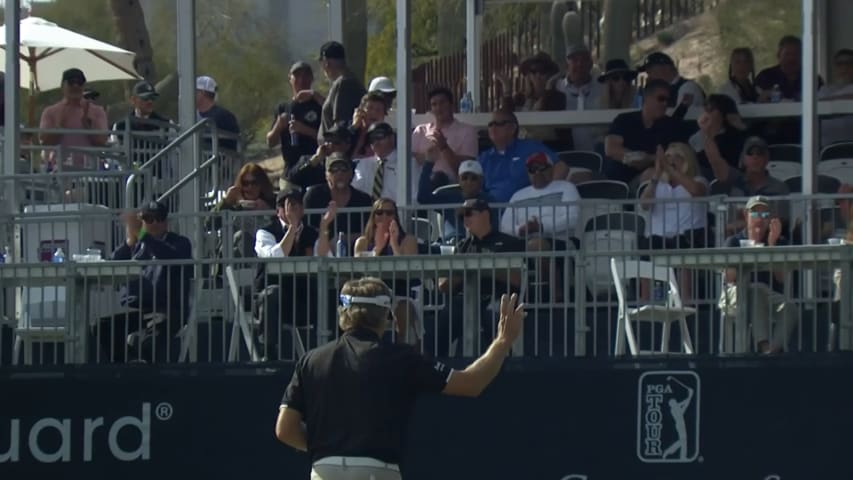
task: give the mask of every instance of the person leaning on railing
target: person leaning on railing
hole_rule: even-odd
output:
[[[721,298],[720,306],[726,306],[725,310],[726,315],[735,315],[737,302],[746,301],[747,317],[752,322],[752,335],[756,350],[761,353],[778,353],[785,349],[797,322],[796,306],[789,301],[784,295],[785,272],[781,270],[765,271],[749,271],[749,265],[741,265],[742,269],[733,265],[725,270],[725,281],[727,285],[724,291],[725,303]],[[766,246],[770,247],[787,245],[788,241],[784,236],[780,219],[771,213],[769,198],[761,196],[753,196],[749,200],[744,211],[746,219],[746,228],[726,240],[725,246],[731,248],[742,248],[746,242],[752,247]],[[747,292],[739,292],[735,286],[739,274],[751,275]]]
[[[172,345],[172,341],[189,316],[190,281],[192,277],[192,265],[165,265],[146,262],[192,259],[192,247],[190,239],[168,230],[168,208],[160,202],[152,201],[144,206],[139,212],[128,212],[122,216],[126,232],[125,243],[113,253],[112,260],[132,260],[145,262],[139,279],[133,279],[122,288],[120,303],[132,310],[109,317],[101,318],[91,334],[90,346],[100,345],[100,350],[91,349],[90,357],[99,362],[122,362],[126,360],[173,361],[179,349]]]
[[[381,198],[374,202],[363,233],[355,242],[353,250],[355,256],[385,256],[416,255],[418,251],[417,239],[414,235],[406,233],[401,223],[396,203],[388,198]],[[412,286],[419,285],[420,281],[403,274],[393,280],[392,285],[395,296],[393,308],[395,319],[396,342],[419,345],[423,334],[412,299]]]

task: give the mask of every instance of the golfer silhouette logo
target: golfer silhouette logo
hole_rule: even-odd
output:
[[[660,372],[647,372],[641,375],[639,382],[637,446],[637,455],[641,461],[649,463],[685,463],[694,461],[698,458],[699,444],[699,399],[700,381],[698,375],[689,371],[664,371]]]

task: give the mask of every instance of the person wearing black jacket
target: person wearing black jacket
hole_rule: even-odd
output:
[[[129,311],[102,319],[92,332],[91,352],[96,361],[121,362],[128,360],[162,361],[176,358],[178,349],[171,345],[171,341],[182,327],[189,314],[190,280],[192,276],[192,265],[166,265],[149,263],[144,266],[138,279],[131,279],[120,291],[120,302]],[[137,214],[127,214],[123,216],[126,230],[125,244],[116,249],[111,260],[132,260],[141,262],[192,259],[192,247],[189,239],[168,230],[168,209],[163,203],[152,201],[144,206]]]

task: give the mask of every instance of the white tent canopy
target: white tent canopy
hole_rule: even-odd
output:
[[[138,79],[133,63],[134,53],[66,29],[46,20],[36,17],[29,17],[20,21],[20,87],[37,91],[56,89],[61,86],[61,76],[63,71],[70,68],[80,68],[84,73],[88,82],[107,80]],[[0,31],[0,65],[5,66],[6,50],[6,26],[1,26]]]

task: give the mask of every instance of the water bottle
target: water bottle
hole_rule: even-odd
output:
[[[339,232],[336,244],[336,256],[340,258],[347,256],[347,247],[343,232]]]
[[[65,255],[63,249],[60,247],[59,249],[58,247],[52,257],[52,263],[64,263],[65,261]]]
[[[473,113],[473,101],[472,97],[471,92],[466,92],[463,96],[460,102],[460,113]]]
[[[3,259],[3,263],[13,263],[14,259],[10,246],[9,247],[8,245],[4,247],[4,250],[2,255]]]
[[[295,147],[299,145],[299,137],[298,133],[291,131],[290,134],[290,145]]]
[[[770,99],[771,103],[780,103],[782,99],[782,94],[780,86],[778,84],[774,84],[771,90]]]

